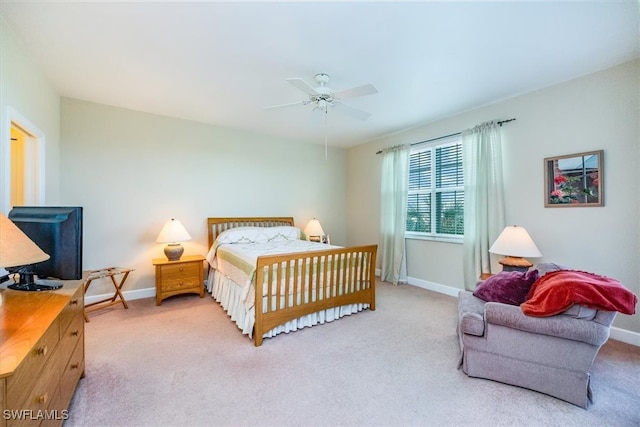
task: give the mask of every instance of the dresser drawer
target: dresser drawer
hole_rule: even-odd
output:
[[[62,373],[60,380],[60,400],[57,407],[52,409],[58,409],[59,411],[67,409],[72,397],[77,384],[84,372],[84,336],[82,335]]]
[[[83,299],[84,301],[83,292],[83,288],[84,287],[80,286],[70,299],[60,315],[60,326],[61,336],[68,327],[70,323],[74,318],[78,316],[83,317],[83,306],[84,308]]]
[[[9,404],[9,409],[31,411],[27,414],[37,415],[39,411],[45,411],[57,397],[60,373],[61,368],[60,365],[61,360],[55,355],[46,362],[43,370],[38,377],[33,387],[26,390],[26,395],[25,400],[16,405]],[[32,420],[22,420],[29,421],[26,425],[34,425]],[[16,425],[21,425],[19,421]],[[14,425],[13,422],[9,425]]]
[[[59,318],[56,318],[47,330],[38,341],[16,370],[13,375],[7,378],[7,407],[12,409],[19,408],[22,403],[26,401],[33,384],[38,380],[45,365],[56,349],[59,339]]]
[[[4,411],[6,407],[6,391],[5,389],[6,383],[4,378],[0,378],[0,408],[3,412],[2,416],[0,416],[0,427],[5,427],[6,425],[6,420],[4,415]]]
[[[68,328],[64,331],[62,333],[58,351],[60,353],[59,357],[63,360],[68,360],[76,346],[83,336],[84,326],[84,319],[82,314],[80,311],[72,320]]]

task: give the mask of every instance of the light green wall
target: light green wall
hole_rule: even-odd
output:
[[[116,265],[136,268],[127,283],[127,290],[142,289],[155,286],[151,258],[162,257],[163,245],[154,242],[165,220],[175,217],[183,223],[194,239],[184,244],[186,254],[192,253],[207,254],[206,218],[210,216],[294,216],[297,225],[303,228],[311,217],[317,217],[336,244],[346,244],[346,158],[344,149],[331,148],[325,161],[324,146],[301,144],[184,120],[155,115],[63,98],[61,104],[62,127],[61,170],[62,203],[84,206],[84,268],[90,269]],[[103,290],[92,286],[91,293],[96,294]]]
[[[17,117],[26,120],[44,134],[45,146],[45,202],[51,204],[58,203],[59,193],[59,145],[60,123],[60,103],[58,94],[27,55],[23,54],[23,46],[0,15],[0,192],[0,210],[7,214],[10,209],[8,196],[4,190],[8,189],[9,175],[8,164],[9,160],[10,120]]]
[[[381,158],[374,153],[379,149],[401,143],[412,143],[457,132],[488,120],[517,118],[503,127],[503,155],[506,189],[506,223],[525,226],[544,256],[540,261],[551,261],[616,278],[640,296],[640,206],[638,189],[640,179],[640,59],[625,64],[535,92],[516,97],[350,149],[347,156],[349,201],[348,206],[349,244],[355,244],[370,236],[379,236],[379,197]],[[604,149],[605,206],[597,208],[543,208],[543,158],[599,149]],[[407,239],[408,276],[415,280],[463,289],[462,245]],[[621,328],[640,333],[640,313],[633,316],[618,315],[615,324]]]

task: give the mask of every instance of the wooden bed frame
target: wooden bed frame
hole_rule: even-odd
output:
[[[305,315],[336,307],[359,303],[369,304],[369,310],[375,310],[375,272],[377,245],[363,246],[299,253],[271,255],[258,257],[256,270],[255,297],[255,321],[253,333],[255,346],[261,346],[265,333],[282,324]],[[294,226],[293,217],[228,217],[226,218],[208,218],[209,247],[220,233],[231,228],[248,226],[261,227],[269,227],[286,225]],[[267,289],[266,296],[262,296],[262,289]],[[278,295],[290,295],[286,299]]]

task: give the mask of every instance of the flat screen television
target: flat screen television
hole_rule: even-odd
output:
[[[41,290],[56,289],[62,286],[61,280],[77,280],[82,278],[83,207],[75,207],[20,206],[12,209],[9,213],[8,218],[46,253],[51,257],[47,260],[39,263],[13,268],[20,276],[20,283],[9,286],[13,289],[37,291]]]

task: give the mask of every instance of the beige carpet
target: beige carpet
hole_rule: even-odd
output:
[[[91,322],[86,325],[86,377],[81,380],[71,405],[67,426],[326,426],[344,425],[523,426],[559,425],[566,426],[640,426],[640,348],[611,340],[603,347],[592,369],[593,404],[588,411],[539,393],[486,380],[469,378],[457,369],[458,347],[455,329],[457,307],[455,298],[409,286],[396,287],[380,282],[377,293],[377,310],[362,312],[333,322],[268,339],[258,349],[238,330],[216,302],[207,294],[204,299],[188,295],[171,298],[156,307],[153,299],[130,301],[130,309],[115,307],[90,314]]]

